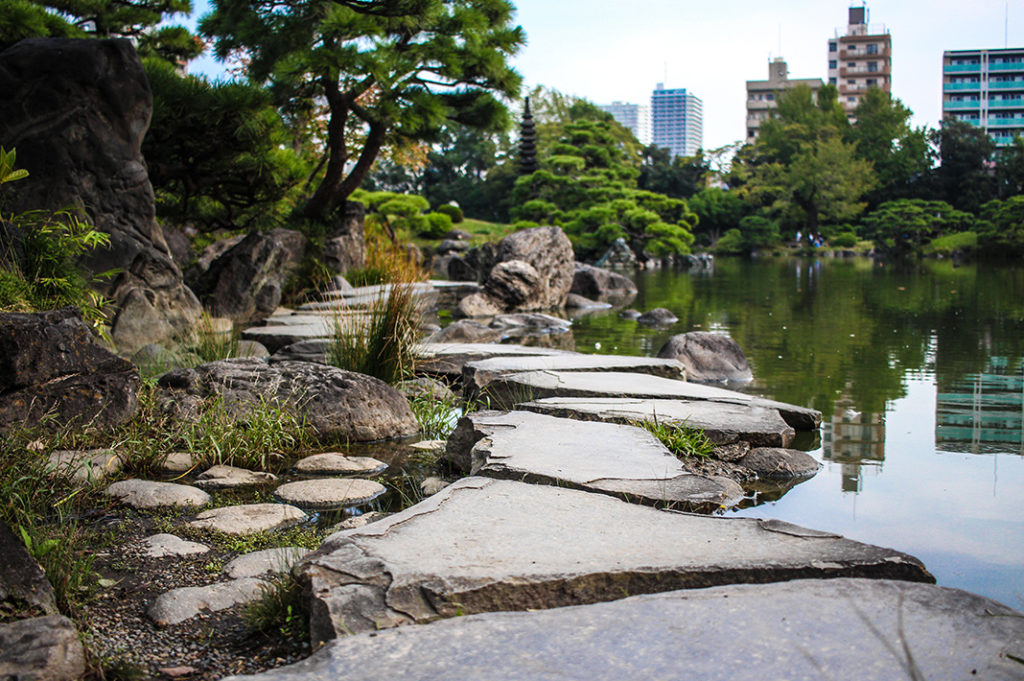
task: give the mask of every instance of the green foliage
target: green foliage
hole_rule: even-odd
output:
[[[150,58],[144,62],[154,98],[153,118],[141,150],[149,162],[149,175],[156,194],[158,216],[178,224],[191,224],[202,230],[268,228],[282,225],[295,206],[300,183],[307,175],[308,169],[288,144],[290,137],[266,90],[240,82],[210,83],[201,77],[179,75],[170,63]]]
[[[750,253],[742,233],[738,227],[727,231],[714,245],[712,250],[717,254],[722,255],[738,255]]]
[[[840,232],[831,237],[829,241],[833,247],[846,249],[855,247],[860,239],[858,237],[855,232],[846,231]]]
[[[383,191],[371,192],[360,189],[353,192],[352,199],[366,205],[366,222],[368,229],[376,229],[383,230],[393,242],[409,238],[416,233],[429,238],[438,238],[451,230],[451,219],[446,215],[435,213],[426,216],[422,213],[430,209],[430,203],[422,196]]]
[[[427,439],[447,439],[451,434],[461,413],[456,400],[439,399],[429,394],[418,394],[409,399],[411,408],[419,423],[423,437]]]
[[[942,121],[940,129],[931,133],[931,139],[939,149],[941,165],[933,172],[939,198],[961,210],[975,212],[986,202],[995,197],[995,187],[989,168],[989,162],[996,148],[988,134],[969,123],[951,118],[947,118]]]
[[[976,232],[972,231],[965,231],[963,232],[958,232],[934,238],[922,251],[927,255],[936,255],[951,256],[958,252],[965,253],[970,253],[974,252],[978,244],[978,236]]]
[[[42,5],[32,0],[4,0],[0,5],[0,51],[26,38],[41,37],[83,37],[86,33],[63,18],[49,11]]]
[[[507,63],[525,41],[521,27],[512,25],[514,8],[507,0],[448,0],[444,2],[348,2],[287,0],[269,6],[244,0],[214,0],[212,12],[201,21],[201,31],[214,39],[217,56],[240,55],[245,59],[247,73],[255,83],[272,82],[281,101],[293,100],[309,109],[317,101],[325,103],[327,123],[323,170],[316,190],[303,209],[307,217],[323,217],[343,202],[362,182],[385,143],[405,143],[435,139],[445,122],[455,121],[476,129],[501,130],[509,125],[507,113],[493,93],[510,97],[517,95],[521,78]]]
[[[643,149],[643,163],[638,181],[638,188],[672,197],[688,199],[703,188],[710,169],[701,152],[693,157],[672,156],[670,150],[651,145]]]
[[[999,197],[1004,199],[1024,193],[1024,138],[1019,135],[1014,138],[1012,145],[1000,148],[996,156],[996,177]]]
[[[464,214],[459,205],[448,203],[440,205],[435,209],[435,212],[444,214],[448,216],[453,224],[458,224],[464,222]]]
[[[893,257],[904,258],[919,254],[922,247],[934,238],[943,234],[970,230],[973,224],[973,216],[955,209],[945,202],[916,199],[903,199],[885,203],[864,217],[862,231],[864,236],[874,240],[876,249]]]
[[[250,631],[266,634],[276,633],[295,640],[305,640],[308,636],[308,614],[302,594],[302,584],[291,574],[273,576],[264,588],[261,597],[243,606],[241,616]]]
[[[978,230],[978,246],[987,253],[1000,257],[1020,257],[1024,252],[1024,196],[1018,195],[1002,201],[994,200],[987,203],[981,208]]]
[[[171,15],[191,13],[191,0],[4,0],[0,5],[0,51],[24,38],[45,37],[97,37],[101,38],[118,37],[140,38],[152,27]]]
[[[432,239],[441,239],[452,230],[453,223],[451,217],[447,213],[437,212],[433,212],[425,215],[427,224],[426,228],[420,230],[420,235]]]
[[[850,139],[856,146],[858,157],[871,163],[878,179],[878,187],[869,194],[869,202],[873,206],[888,200],[910,196],[913,192],[921,190],[918,186],[930,170],[933,159],[926,131],[922,128],[912,129],[909,124],[912,112],[897,99],[892,98],[890,94],[878,88],[870,88],[861,99],[855,112],[856,120],[850,134]]]
[[[703,429],[683,425],[659,422],[655,414],[654,420],[643,420],[635,424],[651,433],[676,456],[680,458],[692,457],[701,458],[709,458],[714,450],[715,446],[708,438]]]
[[[712,242],[718,240],[722,233],[738,226],[740,220],[749,209],[737,192],[724,190],[717,187],[710,187],[700,191],[688,199],[689,205],[698,218],[695,234],[697,238],[706,242]]]
[[[370,375],[393,384],[411,375],[414,360],[413,347],[415,343],[421,314],[417,300],[413,294],[411,283],[397,283],[391,285],[386,293],[380,296],[371,304],[366,317],[359,315],[341,315],[336,319],[333,336],[329,339],[328,362],[342,369]]]

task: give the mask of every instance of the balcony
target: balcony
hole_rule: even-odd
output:
[[[1017,60],[1017,61],[998,63],[989,63],[988,68],[989,72],[1001,71],[999,72],[1012,71],[1024,71],[1024,60]]]
[[[944,73],[963,73],[968,72],[979,73],[981,70],[981,64],[945,64],[943,69]]]
[[[988,109],[995,109],[1024,108],[1024,97],[1010,99],[992,100],[988,101]]]
[[[1009,118],[1001,118],[989,117],[987,123],[987,127],[992,128],[1024,128],[1024,116],[1019,117]]]
[[[968,101],[945,101],[942,106],[943,110],[981,109],[981,100],[970,100]]]
[[[838,54],[840,59],[846,59],[889,58],[891,55],[891,49],[879,49],[877,52],[869,54],[866,50],[840,50]]]
[[[943,92],[958,91],[979,91],[981,87],[981,82],[976,82],[974,83],[944,83],[943,88]]]
[[[868,69],[867,67],[840,67],[840,77],[857,76],[861,76],[890,75],[891,71],[890,66],[886,65],[873,71]]]
[[[1024,79],[1009,81],[989,81],[988,86],[989,90],[1024,90]]]
[[[1021,136],[1020,133],[996,132],[990,134],[991,139],[999,146],[1005,146],[1012,145],[1016,137]]]
[[[857,95],[865,93],[870,88],[866,85],[861,84],[859,85],[839,85],[839,91],[841,95]]]

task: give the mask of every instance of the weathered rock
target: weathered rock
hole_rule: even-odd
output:
[[[203,530],[213,530],[228,534],[242,535],[284,528],[304,521],[307,517],[303,511],[293,506],[282,504],[265,503],[225,507],[208,510],[197,515],[195,520],[190,522],[188,526]]]
[[[537,356],[570,355],[574,353],[556,349],[533,346],[487,343],[423,343],[415,346],[414,350],[417,356],[416,369],[417,373],[429,374],[443,378],[453,384],[461,379],[462,369],[466,363],[491,357],[512,356]]]
[[[268,348],[261,343],[251,340],[241,339],[237,342],[236,357],[267,357],[271,354]]]
[[[752,380],[753,376],[746,357],[737,343],[726,335],[706,332],[691,332],[673,336],[662,346],[657,357],[677,359],[687,368],[687,380],[699,382],[729,381],[734,382],[747,382]]]
[[[381,284],[354,288],[350,290],[329,290],[322,293],[323,300],[306,303],[299,306],[298,311],[302,313],[329,313],[371,308],[386,300],[396,288],[413,299],[424,308],[430,308],[439,297],[438,289],[432,281],[400,284]]]
[[[620,598],[624,595],[737,583],[769,582],[808,577],[866,577],[934,581],[920,563],[908,555],[778,521],[668,513],[598,494],[525,483],[469,477],[463,479],[414,506],[365,527],[335,534],[294,569],[312,593],[310,627],[314,644],[344,633],[382,629],[406,623],[487,611],[551,608]]]
[[[66,477],[76,484],[89,484],[95,482],[101,482],[122,469],[123,461],[115,451],[106,449],[84,450],[61,450],[52,452],[48,458],[48,473],[54,477]]]
[[[296,361],[312,362],[324,364],[328,363],[331,341],[326,338],[313,338],[292,343],[277,350],[271,357],[273,362]]]
[[[535,333],[547,334],[564,332],[572,326],[571,321],[547,314],[534,312],[501,314],[494,317],[488,325],[492,328],[503,329],[505,337],[518,337]]]
[[[417,398],[428,399],[436,401],[451,402],[457,397],[445,383],[431,378],[421,377],[398,382],[395,387],[409,399]]]
[[[638,262],[636,255],[623,237],[618,237],[596,263],[599,267],[609,266],[626,267],[631,268],[636,266]]]
[[[176,370],[164,375],[159,382],[164,398],[172,400],[183,395],[220,396],[225,406],[243,423],[254,407],[269,401],[288,406],[319,435],[327,440],[340,438],[352,441],[371,441],[408,436],[419,432],[419,426],[406,399],[395,389],[376,378],[316,363],[287,361],[271,363],[261,358],[241,358],[213,362],[191,369]]]
[[[15,424],[30,426],[40,423],[55,427],[89,424],[99,428],[112,427],[132,418],[138,406],[137,394],[142,380],[136,367],[97,344],[76,308],[69,307],[42,313],[0,313],[0,430]]]
[[[523,260],[512,260],[498,263],[491,271],[489,276],[484,284],[486,295],[502,309],[508,310],[520,308],[527,309],[538,309],[536,303],[531,299],[539,287],[541,275],[533,266]]]
[[[217,612],[237,605],[253,601],[261,597],[268,586],[266,582],[252,578],[241,578],[235,580],[198,587],[185,587],[174,589],[159,596],[147,609],[147,614],[153,622],[160,626],[169,626],[189,620],[205,611]]]
[[[238,323],[248,323],[270,316],[280,303],[285,280],[301,263],[307,241],[305,236],[295,230],[275,229],[269,232],[254,231],[210,263],[209,267],[193,285],[194,291],[213,314],[229,318]]]
[[[318,355],[319,359],[311,360],[324,362],[329,341],[342,323],[328,315],[318,315],[314,317],[307,316],[300,318],[301,323],[279,323],[243,329],[241,339],[256,342],[267,348],[269,352],[275,354],[283,349],[310,342],[310,346],[300,345],[304,352],[309,352],[318,347],[323,348],[323,353]],[[300,356],[293,356],[289,359],[300,359]]]
[[[653,326],[668,326],[677,323],[679,320],[676,315],[666,308],[655,308],[645,312],[636,318],[637,322],[643,324]]]
[[[341,219],[333,228],[327,236],[324,249],[324,262],[327,267],[333,270],[344,273],[351,269],[364,267],[366,262],[366,252],[364,226],[365,220],[365,206],[359,201],[346,201]]]
[[[619,303],[624,303],[638,293],[636,285],[626,276],[598,267],[576,262],[574,266],[574,274],[570,292],[591,299],[602,301],[614,300]]]
[[[574,293],[569,293],[566,299],[565,306],[567,309],[582,310],[597,310],[608,309],[613,306],[609,303],[596,301]]]
[[[446,446],[446,440],[424,440],[408,445],[412,448],[427,452],[444,454]]]
[[[502,312],[503,308],[499,303],[493,300],[485,292],[477,292],[469,295],[461,299],[453,312],[458,316],[465,317],[490,317]]]
[[[680,380],[686,378],[681,364],[674,360],[613,355],[598,355],[574,354],[572,355],[500,357],[468,362],[463,367],[462,381],[465,400],[472,400],[478,397],[482,389],[499,376],[531,371],[575,371],[598,372],[610,371],[646,374]]]
[[[539,227],[515,232],[507,236],[499,243],[497,253],[497,262],[501,263],[516,260],[526,262],[542,277],[538,288],[529,298],[528,306],[519,305],[519,309],[526,310],[564,307],[564,300],[571,287],[574,274],[574,262],[572,246],[563,231],[556,227]],[[485,288],[489,284],[485,280]]]
[[[388,490],[382,485],[371,480],[340,478],[303,480],[284,484],[275,490],[275,496],[287,503],[303,508],[318,510],[329,510],[362,505],[383,494]]]
[[[426,625],[341,637],[305,661],[249,677],[229,677],[224,681],[305,681],[316,679],[432,681],[436,679],[486,679],[494,681],[658,681],[666,679],[700,679],[704,681],[732,681],[736,679],[870,681],[905,679],[956,681],[973,678],[1000,681],[1019,679],[1024,622],[1021,613],[988,599],[957,590],[922,584],[886,580],[834,579],[717,587],[638,596],[606,603],[527,613],[492,613],[455,618]]]
[[[64,616],[54,615],[31,618],[0,625],[0,678],[12,681],[76,681],[85,675],[85,663],[84,650],[73,622]]]
[[[209,552],[209,547],[197,542],[187,541],[171,534],[162,533],[148,537],[143,543],[145,555],[152,558],[177,557],[203,554]]]
[[[0,600],[0,604],[4,604],[4,609],[16,612],[27,610],[28,614],[37,615],[54,615],[58,613],[55,594],[42,568],[27,550],[24,543],[17,537],[4,522],[0,520]]]
[[[785,421],[796,430],[815,430],[821,425],[821,413],[815,410],[756,397],[712,386],[640,374],[613,372],[532,371],[515,374],[507,374],[494,378],[485,388],[495,408],[507,408],[516,403],[552,397],[586,397],[668,399],[691,401],[704,401],[776,409]]]
[[[191,470],[196,464],[193,460],[192,454],[188,452],[173,452],[166,455],[160,465],[160,470],[167,472],[177,473],[184,472]]]
[[[450,482],[435,476],[431,476],[423,479],[420,483],[420,489],[425,496],[430,496],[440,491],[451,484]]]
[[[446,239],[440,242],[436,248],[436,253],[439,255],[444,255],[455,252],[463,252],[468,250],[472,247],[468,242],[460,240]]]
[[[813,458],[803,451],[773,447],[760,447],[751,450],[737,463],[756,472],[759,477],[765,479],[787,479],[809,477],[816,474],[821,465]]]
[[[116,311],[110,333],[119,350],[129,353],[146,344],[182,337],[200,316],[201,306],[184,283],[155,218],[155,202],[140,147],[152,112],[151,92],[137,52],[129,40],[30,39],[21,41],[0,54],[0,135],[6,148],[17,148],[19,166],[29,171],[29,177],[14,184],[5,211],[78,209],[97,229],[110,235],[110,247],[93,249],[84,258],[85,269],[95,274],[119,268],[122,272],[109,282],[95,285],[113,301]]]
[[[138,509],[148,509],[172,506],[181,506],[200,507],[210,502],[210,496],[205,492],[195,487],[173,483],[158,482],[136,479],[129,479],[114,483],[107,487],[104,493],[109,496],[116,497],[120,502]]]
[[[499,340],[502,335],[502,330],[498,328],[492,328],[488,324],[472,319],[460,319],[450,324],[428,338],[426,342],[433,343],[491,343]]]
[[[215,465],[200,474],[196,479],[194,484],[203,489],[226,489],[261,485],[277,481],[277,476],[270,473],[249,470],[227,465]]]
[[[365,513],[347,518],[338,523],[330,529],[330,533],[359,528],[369,524],[386,518],[389,514],[377,511],[370,511]]]
[[[308,456],[301,459],[294,465],[297,472],[304,474],[337,475],[369,475],[381,472],[387,468],[387,464],[370,457],[351,457],[340,453],[328,452]]]
[[[293,566],[307,554],[311,551],[301,547],[283,547],[263,550],[240,555],[225,565],[224,572],[233,579],[237,579],[262,576],[268,574],[284,574],[290,572]]]
[[[151,343],[141,347],[131,355],[131,361],[138,367],[140,371],[148,375],[157,375],[178,367],[182,366],[181,360],[177,354],[161,345],[155,343]]]
[[[628,319],[637,320],[641,315],[640,311],[633,309],[627,309],[621,311],[618,316],[624,319]]]
[[[776,409],[747,404],[734,404],[714,402],[688,402],[677,400],[566,397],[562,398],[547,398],[519,404],[515,408],[546,414],[577,419],[629,424],[639,421],[654,421],[703,429],[710,440],[720,446],[741,441],[757,446],[774,447],[787,447],[793,440],[796,431],[785,422]]]
[[[670,505],[687,511],[708,512],[737,505],[745,494],[736,482],[715,480],[688,472],[654,435],[639,427],[558,418],[529,412],[474,412],[462,418],[449,441],[446,456],[455,466],[472,475],[537,482],[622,496],[633,502]]]

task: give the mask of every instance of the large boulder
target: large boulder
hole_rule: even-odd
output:
[[[220,397],[225,408],[243,424],[254,409],[267,402],[286,405],[297,418],[303,419],[322,438],[355,441],[374,441],[413,435],[420,429],[406,398],[395,389],[376,378],[321,364],[297,361],[270,362],[262,358],[240,358],[212,362],[190,369],[180,369],[168,373],[160,378],[161,397],[171,409],[185,414],[197,398]]]
[[[55,594],[53,589],[40,565],[28,551],[23,543],[4,522],[0,521],[0,555],[4,556],[0,564],[0,606],[4,611],[15,612],[25,609],[29,615],[52,615],[58,613]]]
[[[15,424],[32,425],[43,420],[55,426],[88,423],[98,427],[110,427],[131,418],[138,406],[137,395],[141,380],[137,367],[97,344],[75,307],[41,313],[0,313],[0,429]]]
[[[572,293],[594,300],[605,301],[609,299],[619,301],[629,299],[636,295],[638,290],[634,282],[625,276],[602,268],[577,262],[575,268],[571,289]]]
[[[464,316],[494,315],[498,312],[538,310],[563,307],[572,284],[574,269],[573,250],[567,236],[558,227],[540,227],[518,231],[504,238],[498,245],[495,262],[483,282],[484,290],[460,301],[458,312]]]
[[[746,357],[739,345],[727,335],[705,332],[690,332],[673,336],[660,348],[657,357],[678,360],[686,367],[688,380],[699,382],[729,381],[738,382],[750,382],[753,376]]]
[[[21,681],[75,681],[83,676],[86,670],[84,650],[78,634],[72,621],[63,616],[56,614],[26,619],[0,625],[0,678]]]
[[[29,178],[11,185],[12,195],[6,211],[53,210],[72,207],[110,237],[110,247],[92,250],[83,263],[94,274],[118,268],[121,274],[109,282],[97,285],[102,293],[114,299],[116,310],[110,335],[121,350],[129,353],[148,343],[181,336],[190,329],[201,312],[198,300],[184,284],[155,216],[154,196],[140,149],[152,112],[152,95],[135,48],[126,40],[25,39],[0,54],[0,140],[6,148],[17,148],[18,164],[30,172]]]
[[[354,268],[360,268],[365,265],[366,251],[364,233],[365,207],[361,202],[349,201],[345,205],[344,212],[339,221],[332,229],[326,239],[324,249],[324,264],[335,271],[344,272]]]
[[[214,315],[227,317],[238,323],[247,324],[270,316],[279,305],[286,280],[301,264],[307,242],[306,237],[296,230],[276,229],[266,233],[253,232],[214,259],[194,283],[195,292]]]

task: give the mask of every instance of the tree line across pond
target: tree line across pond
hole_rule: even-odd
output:
[[[894,257],[963,251],[1018,257],[1024,248],[1024,139],[997,151],[986,134],[964,122],[946,119],[936,131],[910,127],[910,109],[880,90],[868,91],[851,124],[829,85],[816,94],[802,86],[779,94],[777,116],[764,122],[756,143],[709,151],[692,158],[671,158],[667,150],[641,145],[629,131],[591,103],[539,88],[532,92],[538,169],[522,174],[508,103],[520,95],[521,78],[508,63],[526,39],[509,0],[214,0],[195,36],[182,27],[157,27],[164,18],[192,10],[189,0],[6,0],[0,4],[0,49],[27,37],[129,37],[135,41],[153,91],[154,113],[143,148],[162,221],[206,232],[298,227],[315,237],[356,190],[420,195],[420,201],[397,201],[387,195],[371,199],[375,212],[387,205],[401,207],[397,222],[426,237],[436,237],[447,223],[427,211],[455,202],[467,217],[519,225],[554,224],[565,228],[581,258],[594,258],[620,237],[640,256],[661,257],[701,248],[737,254],[795,241],[853,248],[867,244]],[[234,78],[214,83],[179,69],[207,46],[234,65]]]

